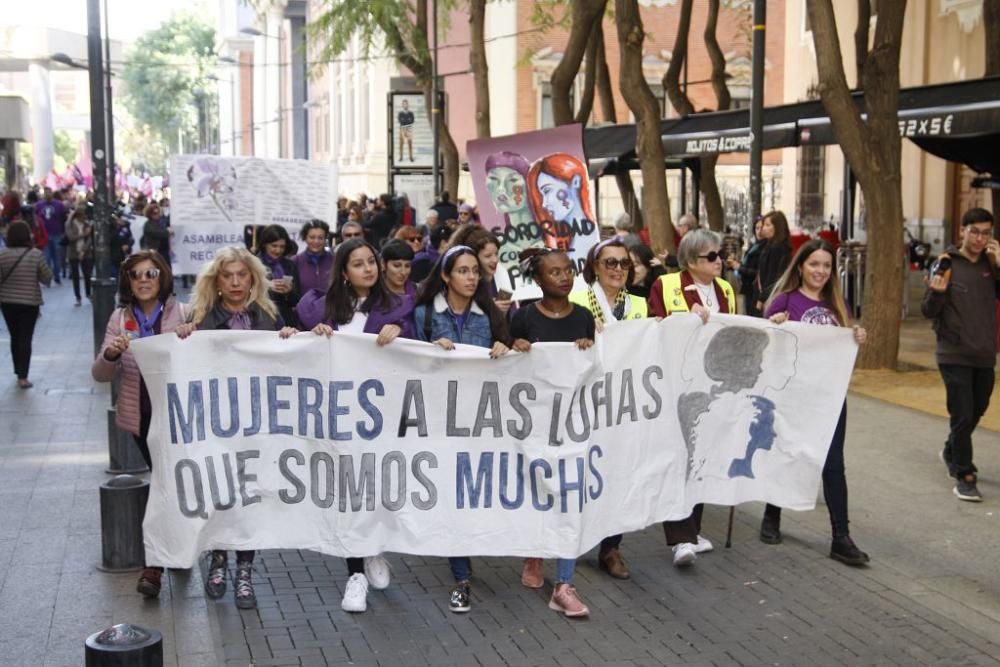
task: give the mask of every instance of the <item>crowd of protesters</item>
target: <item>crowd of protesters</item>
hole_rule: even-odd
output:
[[[152,465],[147,442],[151,417],[150,399],[128,344],[136,338],[172,333],[182,338],[217,329],[273,331],[278,338],[310,334],[330,337],[342,332],[373,333],[375,346],[391,345],[397,338],[421,340],[451,351],[457,343],[485,347],[494,359],[515,351],[528,354],[535,343],[563,341],[588,349],[602,331],[621,322],[689,314],[706,322],[713,316],[739,313],[766,318],[777,325],[787,321],[853,328],[857,344],[865,343],[866,331],[853,323],[838,285],[836,248],[821,239],[807,241],[793,253],[787,217],[776,210],[756,220],[752,241],[741,257],[727,257],[721,235],[701,227],[693,216],[685,215],[675,224],[676,256],[654,253],[626,213],[619,216],[587,254],[580,282],[569,256],[561,248],[530,247],[520,252],[519,275],[531,277],[542,297],[516,302],[510,274],[498,261],[500,240],[478,223],[474,206],[451,202],[447,193],[420,219],[405,197],[341,198],[333,225],[318,219],[305,223],[294,238],[279,224],[249,230],[246,247],[224,248],[197,276],[188,306],[176,300],[170,264],[169,201],[131,203],[132,216],[117,215],[111,242],[118,274],[118,308],[111,316],[92,373],[97,381],[120,380],[117,424],[135,436],[147,465]],[[47,189],[41,196],[29,194],[25,206],[12,194],[2,200],[6,247],[0,251],[0,297],[19,386],[27,388],[31,335],[41,302],[40,285],[72,276],[79,305],[81,278],[88,297],[94,255],[92,218],[86,197],[68,203]],[[832,526],[830,557],[850,565],[864,565],[870,558],[850,539],[844,453],[846,421],[845,402],[821,475]],[[970,434],[986,405],[977,393],[974,404],[962,412],[942,455],[968,495],[976,492]],[[348,560],[343,610],[365,612],[368,589],[389,586],[389,565],[380,553]],[[701,532],[701,504],[684,520],[664,522],[663,529],[675,566],[686,567],[714,546]],[[571,618],[590,614],[573,585],[575,559],[558,559],[549,607]],[[447,601],[454,613],[471,609],[471,559],[465,556],[447,559],[455,582]],[[257,606],[252,577],[254,551],[238,551],[233,579],[235,603],[243,609]],[[622,553],[623,535],[611,535],[602,540],[597,558],[601,569],[619,580],[632,576]],[[211,598],[222,597],[229,581],[227,552],[212,551],[204,588]],[[780,507],[766,506],[759,537],[768,545],[781,542]],[[946,278],[932,280],[924,311],[935,317],[948,308]],[[984,240],[993,218],[977,215],[969,224],[995,272],[998,247]],[[521,582],[532,589],[544,587],[544,562],[529,557],[522,562]],[[142,571],[137,590],[147,597],[158,596],[163,569],[151,564]],[[142,249],[134,253],[134,220],[142,216]],[[941,368],[946,381],[959,386],[958,372]],[[992,321],[995,354],[996,314]]]

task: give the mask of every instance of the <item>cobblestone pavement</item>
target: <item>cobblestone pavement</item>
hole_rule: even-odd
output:
[[[160,599],[146,602],[134,592],[136,573],[110,574],[97,570],[101,558],[98,486],[107,479],[106,387],[95,387],[89,376],[91,349],[90,305],[74,309],[69,285],[46,291],[47,306],[35,340],[31,391],[15,389],[5,330],[0,329],[0,368],[9,372],[0,390],[0,665],[82,665],[85,636],[116,622],[133,622],[163,632],[166,665],[457,665],[866,665],[1000,665],[1000,567],[1000,435],[985,430],[976,437],[984,504],[955,501],[937,454],[947,426],[943,419],[860,396],[851,396],[847,452],[853,536],[873,558],[871,567],[852,569],[828,559],[829,525],[822,501],[814,512],[784,514],[784,544],[768,547],[755,539],[761,505],[749,504],[737,509],[732,549],[723,548],[728,510],[707,507],[704,532],[717,546],[686,571],[674,568],[658,527],[627,535],[622,546],[632,572],[631,581],[614,581],[596,569],[593,551],[579,560],[575,585],[592,612],[589,620],[568,620],[546,608],[555,563],[545,563],[550,582],[539,592],[520,586],[518,559],[473,558],[473,610],[458,616],[446,610],[451,578],[445,559],[389,554],[394,580],[386,591],[370,591],[366,614],[347,614],[339,606],[347,576],[344,561],[307,552],[267,551],[257,560],[258,611],[237,611],[230,595],[216,602],[204,599],[199,572],[169,571]]]

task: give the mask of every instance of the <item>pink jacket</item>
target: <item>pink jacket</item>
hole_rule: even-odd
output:
[[[131,328],[127,322],[135,322],[134,316],[129,308],[118,308],[111,314],[101,348],[92,366],[92,377],[99,382],[112,382],[117,372],[121,373],[121,383],[116,406],[116,422],[119,427],[137,436],[140,430],[140,372],[131,350],[127,350],[114,362],[105,359],[104,352],[112,340]],[[173,332],[177,326],[183,323],[186,315],[184,308],[174,297],[170,297],[166,302],[161,318],[161,335]],[[134,331],[139,331],[136,323]]]

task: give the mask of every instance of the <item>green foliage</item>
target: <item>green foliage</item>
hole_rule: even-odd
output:
[[[54,141],[54,154],[60,157],[69,165],[75,164],[78,157],[78,143],[72,139],[66,131],[62,130],[56,130],[53,135]]]
[[[176,147],[179,128],[187,145],[196,143],[201,130],[199,122],[205,123],[204,105],[214,108],[217,94],[214,83],[209,77],[217,63],[214,28],[202,19],[187,13],[175,14],[158,28],[147,32],[138,39],[128,55],[122,78],[124,86],[124,102],[132,117],[164,146]]]

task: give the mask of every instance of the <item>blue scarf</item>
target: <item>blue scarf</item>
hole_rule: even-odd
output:
[[[133,305],[133,313],[140,328],[139,338],[144,338],[150,336],[156,335],[155,329],[155,325],[163,310],[163,304],[158,301],[149,318],[146,317],[142,309],[137,305]]]

